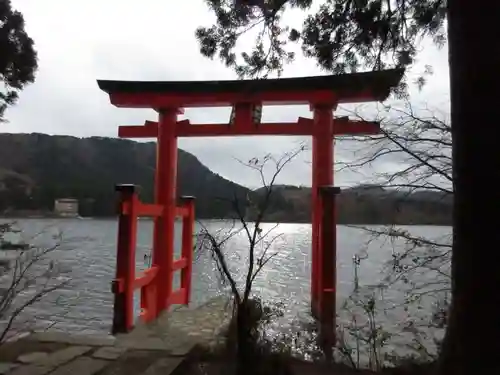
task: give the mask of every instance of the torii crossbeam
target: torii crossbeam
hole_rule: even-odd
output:
[[[281,79],[222,81],[156,82],[118,81],[97,80],[100,89],[108,93],[112,104],[118,107],[155,109],[160,114],[157,122],[147,121],[142,126],[119,126],[119,136],[126,138],[157,138],[157,165],[155,187],[155,227],[153,253],[154,281],[156,293],[154,311],[146,316],[151,319],[173,304],[190,298],[180,298],[172,292],[173,271],[180,267],[173,267],[174,233],[174,221],[176,213],[176,193],[177,137],[197,137],[271,135],[312,136],[312,239],[311,306],[313,313],[333,331],[335,327],[336,265],[336,222],[334,212],[334,195],[340,190],[333,188],[333,144],[335,136],[347,134],[377,134],[381,127],[377,122],[352,121],[345,117],[334,118],[333,113],[339,103],[351,103],[375,101],[384,101],[389,95],[392,88],[398,85],[404,73],[401,69],[349,74]],[[299,118],[296,122],[278,123],[261,123],[259,113],[256,117],[256,111],[267,105],[287,105],[292,104],[310,105],[314,118]],[[222,124],[191,124],[189,120],[178,121],[177,116],[184,108],[230,106],[234,109],[231,120]],[[190,279],[185,288],[190,288]]]

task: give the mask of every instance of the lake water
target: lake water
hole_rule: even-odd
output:
[[[23,235],[34,243],[44,246],[53,241],[53,237],[60,232],[63,236],[62,246],[49,256],[56,261],[61,272],[72,279],[69,285],[45,297],[35,305],[28,307],[22,316],[20,322],[36,316],[35,327],[77,331],[88,333],[108,333],[111,327],[113,297],[110,290],[110,284],[115,272],[117,225],[117,220],[79,220],[75,219],[45,220],[26,219],[17,221],[17,226],[23,229]],[[268,302],[278,301],[283,302],[285,309],[285,320],[308,318],[310,295],[310,266],[311,225],[305,224],[280,224],[273,231],[273,237],[280,234],[273,243],[270,251],[277,253],[256,280],[254,291]],[[358,254],[369,255],[361,264],[358,271],[361,284],[378,284],[383,276],[382,269],[395,250],[400,251],[404,244],[382,238],[373,238],[362,229],[338,226],[337,262],[338,274],[338,304],[353,291],[353,255]],[[209,254],[199,252],[193,267],[193,282],[192,301],[193,305],[202,303],[211,297],[228,290],[221,283]],[[233,238],[226,249],[232,269],[238,279],[244,276],[245,258],[248,247],[246,236],[242,233]],[[137,269],[144,269],[144,255],[150,254],[153,223],[149,221],[139,221],[137,255]],[[429,238],[441,238],[450,234],[451,228],[431,226],[405,227],[410,231]],[[229,227],[225,221],[207,221],[203,223],[211,232]],[[176,252],[180,251],[180,235],[181,223],[177,223]],[[276,225],[267,223],[262,225],[264,233]]]

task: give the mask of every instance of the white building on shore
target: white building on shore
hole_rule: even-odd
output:
[[[62,217],[78,217],[79,207],[77,199],[71,198],[61,198],[56,200],[55,199],[54,208],[54,213]]]

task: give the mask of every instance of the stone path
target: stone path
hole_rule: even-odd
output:
[[[231,314],[231,307],[226,297],[218,297],[195,309],[181,307],[165,314],[152,324],[137,326],[132,333],[114,336],[78,335],[55,332],[42,332],[33,334],[14,342],[4,344],[0,349],[0,375],[135,375],[178,374],[182,372],[184,363],[195,347],[213,345],[219,335],[229,321]]]

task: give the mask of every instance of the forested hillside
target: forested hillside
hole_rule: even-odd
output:
[[[103,217],[115,215],[116,197],[114,186],[118,183],[133,183],[141,186],[141,200],[152,202],[156,153],[156,143],[141,143],[119,139],[95,137],[81,139],[68,136],[52,136],[41,134],[0,134],[0,214],[7,216],[19,215],[23,212],[35,212],[42,215],[52,212],[55,199],[68,197],[79,199],[80,216]],[[432,191],[409,193],[385,189],[375,186],[360,186],[343,190],[338,199],[338,219],[340,223],[367,224],[397,223],[402,224],[449,224],[451,219],[451,197]],[[179,149],[178,162],[178,195],[192,195],[196,197],[196,212],[198,218],[222,218],[235,217],[232,202],[236,196],[242,207],[246,205],[248,195],[254,202],[263,192],[262,188],[254,191],[225,179],[208,169],[192,154]],[[310,189],[284,185],[275,187],[266,217],[266,221],[289,222],[309,222],[311,216]],[[248,219],[253,217],[252,211],[245,208]]]
[[[141,200],[152,201],[153,193],[156,143],[140,143],[127,140],[95,137],[81,139],[67,136],[50,136],[42,134],[0,134],[0,212],[18,210],[33,210],[52,211],[55,199],[68,197],[80,199],[80,216],[110,216],[115,214],[116,198],[114,187],[117,183],[133,183],[141,186]],[[196,207],[198,218],[227,217],[232,209],[231,204],[215,197],[232,197],[234,192],[239,196],[246,196],[248,189],[225,179],[212,172],[190,153],[179,149],[178,160],[178,195],[192,195],[197,198]]]

